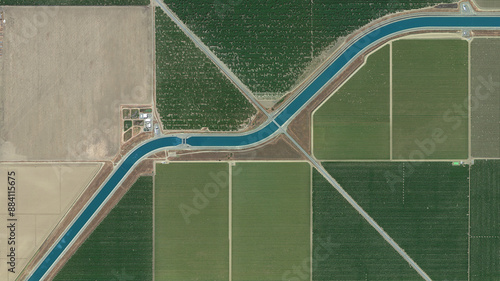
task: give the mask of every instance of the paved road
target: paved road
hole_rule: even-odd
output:
[[[126,155],[109,178],[90,202],[80,213],[67,230],[39,264],[28,280],[33,281],[42,279],[69,246],[87,225],[124,179],[140,160],[157,151],[167,149],[210,149],[231,148],[235,149],[257,145],[283,132],[287,125],[314,96],[330,81],[340,73],[354,58],[368,49],[372,44],[405,31],[428,29],[460,30],[465,28],[470,29],[500,29],[500,16],[418,16],[412,15],[411,18],[393,20],[389,22],[382,23],[352,41],[344,51],[323,70],[311,83],[271,120],[251,132],[243,134],[204,134],[168,136],[151,140],[141,145]],[[350,197],[324,170],[318,163],[319,170],[334,184],[334,186],[382,235],[421,275],[425,280],[431,280],[404,252]]]

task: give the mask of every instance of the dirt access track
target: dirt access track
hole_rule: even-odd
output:
[[[0,161],[41,161],[46,160],[61,161],[110,160],[118,153],[120,146],[120,114],[119,109],[121,104],[153,104],[152,86],[153,50],[152,9],[147,7],[3,7],[5,19],[3,45],[3,54],[0,58],[0,135]]]

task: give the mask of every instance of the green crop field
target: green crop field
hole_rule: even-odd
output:
[[[156,8],[156,103],[164,128],[170,130],[183,130],[208,128],[213,131],[224,131],[237,130],[249,123],[250,117],[256,114],[256,110],[245,97],[204,54],[171,20],[160,8]]]
[[[145,176],[138,179],[120,201],[80,247],[61,270],[54,280],[60,280],[64,281],[71,280],[114,280],[120,276],[126,280],[152,280],[152,252],[153,248],[152,237],[152,197],[153,177]]]
[[[400,40],[393,43],[393,158],[398,159],[466,159],[468,155],[468,43],[464,40]]]
[[[290,278],[294,277],[293,269],[304,265],[309,266],[310,253],[310,166],[306,163],[262,163],[238,163],[233,169],[232,194],[232,280],[295,280]],[[302,273],[309,277],[308,271]]]
[[[362,1],[327,0],[304,1],[300,0],[284,1],[269,1],[265,0],[245,1],[240,0],[230,1],[166,0],[164,1],[239,78],[257,95],[266,95],[270,92],[286,93],[294,85],[298,84],[298,80],[308,65],[330,45],[341,37],[349,34],[372,20],[387,14],[402,10],[416,9],[437,3],[452,2],[451,0],[408,0],[402,1],[384,0]]]
[[[471,168],[471,184],[470,188],[471,196],[470,202],[471,248],[471,280],[500,280],[500,160],[475,160],[475,164]]]
[[[313,280],[399,280],[420,280],[421,278],[418,274],[362,217],[330,184],[324,177],[315,170],[313,176]],[[384,168],[392,169],[391,165],[383,164]],[[376,191],[372,191],[370,195],[376,195]]]
[[[95,6],[145,6],[150,4],[150,1],[146,0],[0,0],[0,5],[11,5],[34,6]]]
[[[353,198],[433,280],[467,280],[468,272],[468,214],[469,172],[468,167],[454,166],[449,162],[420,162],[384,163],[380,162],[348,163],[337,163],[323,163],[326,169]]]
[[[229,280],[229,238],[228,210],[229,200],[228,196],[229,172],[229,167],[227,163],[172,163],[167,165],[161,164],[156,165],[155,193],[155,280]]]
[[[500,80],[500,69],[498,66],[500,63],[500,39],[496,38],[475,38],[471,44],[471,152],[473,157],[500,158],[500,117],[500,89],[497,84]]]
[[[388,45],[370,55],[364,66],[314,113],[313,126],[314,155],[319,159],[390,159],[390,83],[389,79],[390,63],[390,50]]]

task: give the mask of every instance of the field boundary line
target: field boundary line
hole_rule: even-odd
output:
[[[310,165],[310,281],[313,281],[313,178],[313,165]]]
[[[471,127],[472,127],[471,123],[472,113],[471,115],[472,107],[472,96],[471,81],[472,83],[471,74],[472,74],[471,69],[471,40],[467,40],[468,44],[468,121],[467,119],[468,127],[468,160],[472,159],[472,140]]]
[[[228,232],[229,252],[229,281],[232,281],[232,170],[233,164],[231,164],[235,162],[228,162],[228,168],[229,172],[228,181],[228,196],[229,200],[228,221]]]
[[[306,157],[315,168],[348,203],[371,225],[394,250],[398,252],[401,257],[408,262],[408,264],[425,280],[430,281],[432,280],[422,268],[395,242],[383,229],[341,186],[324,168],[319,162],[305,151],[288,133],[289,132],[284,131],[284,133],[290,140]]]
[[[468,276],[468,280],[470,280],[470,276],[471,258],[471,170],[472,166],[470,165],[469,164],[468,173],[469,171],[468,180],[469,187],[468,194],[468,266],[467,270]]]
[[[392,40],[389,44],[390,51],[389,52],[389,57],[390,63],[389,61],[390,67],[389,77],[390,99],[390,104],[389,102],[390,110],[389,116],[390,118],[390,155],[389,159],[393,161],[393,47]]]
[[[152,280],[155,281],[155,193],[156,173],[156,165],[157,165],[156,161],[154,162],[153,163],[153,176],[152,182],[153,180],[152,193],[152,245],[152,276],[153,276]]]

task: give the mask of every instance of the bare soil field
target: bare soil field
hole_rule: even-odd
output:
[[[120,149],[120,104],[152,104],[152,9],[144,7],[3,7],[6,24],[4,30],[3,55],[0,61],[0,106],[3,110],[0,116],[0,160],[111,160]]]
[[[498,65],[500,62],[500,54],[498,51],[500,47],[500,39],[494,38],[475,38],[471,44],[471,146],[472,157],[483,158],[496,158],[500,157],[500,72]]]
[[[500,8],[500,2],[497,0],[474,0],[474,1],[479,8],[485,10],[496,9]]]
[[[10,218],[17,219],[15,231],[16,262],[15,273],[9,273],[5,267],[0,273],[0,280],[14,280],[27,262],[35,253],[79,196],[92,180],[102,165],[97,163],[61,164],[63,163],[38,164],[0,164],[0,173],[6,177],[7,173],[11,171],[15,172],[15,185],[16,189],[15,198],[15,214],[13,218],[7,211],[7,192],[0,192],[0,201],[5,204],[0,210],[0,219],[5,222]],[[5,227],[0,230],[0,241],[7,241],[7,237],[11,236],[11,230]],[[10,246],[6,243],[1,243],[0,248],[1,253],[7,253]],[[7,178],[0,183],[0,190],[7,191]],[[1,256],[0,263],[7,265],[7,257]]]

